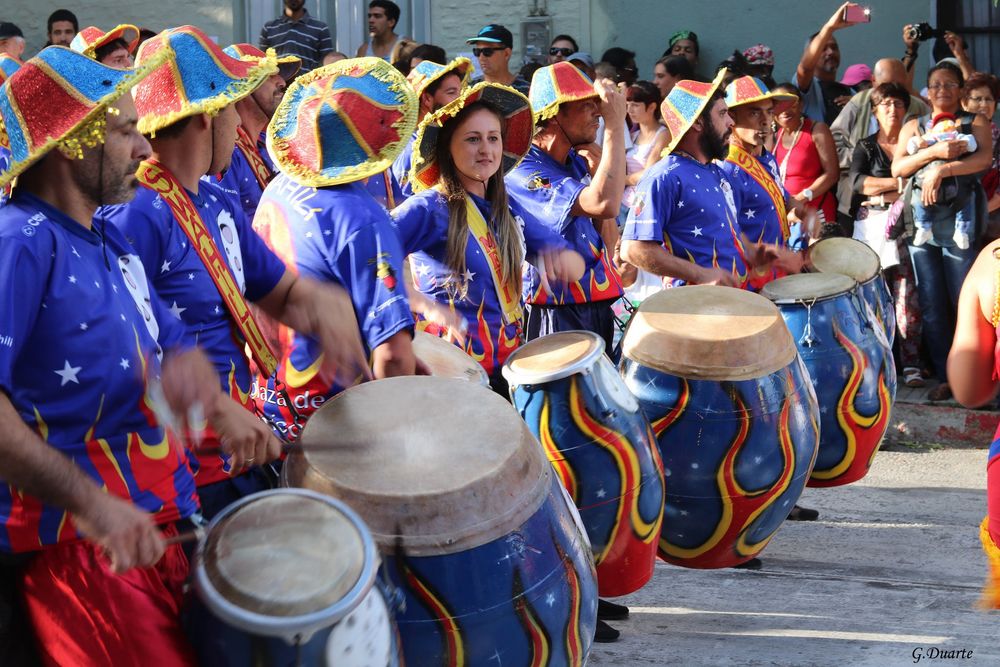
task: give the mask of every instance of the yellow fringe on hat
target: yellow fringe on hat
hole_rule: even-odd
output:
[[[92,147],[104,142],[105,136],[106,114],[115,102],[166,60],[167,54],[163,53],[132,69],[129,76],[122,79],[115,87],[96,102],[94,108],[81,119],[63,136],[49,139],[44,143],[34,148],[26,159],[12,164],[8,170],[0,175],[0,188],[12,182],[20,174],[54,148],[59,148],[68,156],[82,158],[83,146]]]
[[[220,93],[196,103],[185,102],[182,109],[164,114],[147,114],[139,119],[137,126],[140,133],[155,138],[156,132],[188,117],[203,114],[215,116],[226,107],[250,95],[269,77],[278,71],[277,59],[266,56],[257,60],[257,64],[249,69],[246,77],[232,80]],[[165,54],[173,54],[173,49],[168,46],[161,51]],[[175,67],[172,62],[165,66]]]
[[[978,607],[985,610],[1000,609],[1000,548],[994,542],[988,531],[988,517],[983,520],[980,529],[980,538],[988,561],[989,573]]]
[[[300,76],[287,88],[282,102],[276,110],[268,126],[266,134],[266,145],[269,153],[281,172],[300,185],[317,188],[354,182],[372,176],[389,168],[408,143],[416,125],[417,109],[417,98],[413,89],[399,71],[380,58],[369,57],[342,60],[320,67]],[[295,117],[298,107],[284,101],[293,99],[296,88],[311,85],[315,80],[347,73],[359,66],[368,74],[387,85],[388,89],[401,97],[398,111],[402,116],[393,125],[400,138],[383,146],[376,155],[370,156],[359,164],[345,168],[334,177],[329,177],[297,161],[290,139],[274,137],[276,128],[288,125]]]

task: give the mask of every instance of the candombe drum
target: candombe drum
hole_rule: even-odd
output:
[[[508,359],[502,371],[509,384],[512,402],[544,449],[548,459],[579,510],[593,549],[600,596],[626,595],[642,587],[652,577],[663,514],[663,475],[656,442],[648,421],[604,353],[605,341],[593,332],[571,331],[548,335],[521,346]]]
[[[462,379],[480,384],[484,386],[489,386],[489,376],[479,363],[457,346],[441,338],[422,331],[415,331],[413,341],[413,348],[415,356],[427,366],[433,376]]]
[[[890,350],[894,342],[896,327],[895,304],[881,271],[880,258],[876,252],[863,242],[850,238],[835,237],[822,240],[810,246],[806,253],[806,268],[812,272],[845,274],[855,280],[860,286],[861,293],[865,301],[871,308],[886,337]]]
[[[670,563],[691,568],[722,568],[744,563],[759,554],[787,517],[805,487],[817,450],[819,435],[819,410],[809,377],[777,308],[758,294],[716,286],[690,286],[663,291],[645,299],[630,323],[623,342],[622,377],[652,424],[663,462],[666,486],[665,509],[658,554]]]
[[[855,281],[846,275],[831,273],[796,274],[771,282],[763,288],[762,294],[777,305],[796,342],[800,354],[812,378],[820,407],[820,447],[808,486],[837,486],[857,481],[866,475],[888,426],[890,413],[896,390],[896,376],[893,358],[878,323],[871,322],[867,315],[869,310]]]
[[[193,581],[197,596],[185,621],[200,664],[244,666],[399,666],[400,652],[389,604],[389,587],[376,579],[380,559],[371,535],[359,517],[342,502],[308,490],[280,489],[251,494],[224,509],[210,524],[195,557]]]
[[[290,454],[283,471],[285,482],[322,492],[349,502],[370,528],[381,551],[388,580],[405,596],[396,620],[407,665],[583,665],[596,627],[597,588],[592,555],[578,516],[537,441],[511,406],[489,389],[456,379],[419,376],[392,378],[352,387],[325,404],[306,424],[299,449]]]

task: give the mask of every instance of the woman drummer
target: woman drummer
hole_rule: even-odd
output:
[[[584,272],[584,260],[559,236],[519,210],[508,200],[502,177],[519,162],[530,147],[534,127],[528,99],[510,87],[484,82],[464,91],[460,97],[428,117],[420,124],[414,143],[414,160],[410,180],[416,194],[392,212],[404,251],[409,254],[414,283],[420,292],[464,316],[469,325],[464,349],[485,368],[493,389],[507,397],[507,387],[500,371],[508,355],[520,345],[522,337],[521,266],[527,255],[551,281],[577,281]],[[448,331],[437,331],[450,338]]]

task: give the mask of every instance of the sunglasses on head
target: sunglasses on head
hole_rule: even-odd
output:
[[[485,56],[490,57],[496,52],[504,50],[505,47],[486,47],[484,48],[473,48],[472,51],[475,57]]]
[[[549,50],[549,55],[555,56],[560,55],[566,58],[576,52],[571,48],[565,48],[551,47]]]

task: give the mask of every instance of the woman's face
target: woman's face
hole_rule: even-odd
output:
[[[653,82],[659,89],[664,99],[676,84],[679,79],[668,73],[664,66],[658,63],[654,68],[654,77]]]
[[[961,93],[958,77],[951,71],[942,69],[932,72],[928,80],[928,89],[929,99],[935,112],[948,112],[953,113],[958,110]]]
[[[988,120],[992,120],[996,110],[997,102],[988,86],[982,86],[972,90],[962,103],[964,110],[971,113],[977,113],[983,116]]]
[[[626,111],[633,124],[641,124],[653,120],[655,113],[655,103],[645,104],[639,101],[626,101]]]
[[[875,108],[875,115],[878,122],[883,131],[890,133],[897,131],[902,125],[906,110],[902,100],[891,97],[887,97],[880,102]]]
[[[484,183],[498,171],[501,165],[502,153],[502,140],[500,120],[490,110],[480,109],[475,111],[463,120],[452,136],[449,148],[455,165],[464,186],[467,179]]]
[[[673,44],[670,51],[670,55],[679,55],[684,57],[694,66],[696,66],[698,61],[697,47],[693,41],[689,39],[681,39]]]
[[[777,124],[783,128],[788,129],[797,129],[801,116],[801,101],[797,98],[795,102],[790,105],[775,117]]]
[[[567,57],[576,51],[572,43],[567,40],[555,40],[550,46],[550,51],[548,57],[549,64],[565,61]]]

